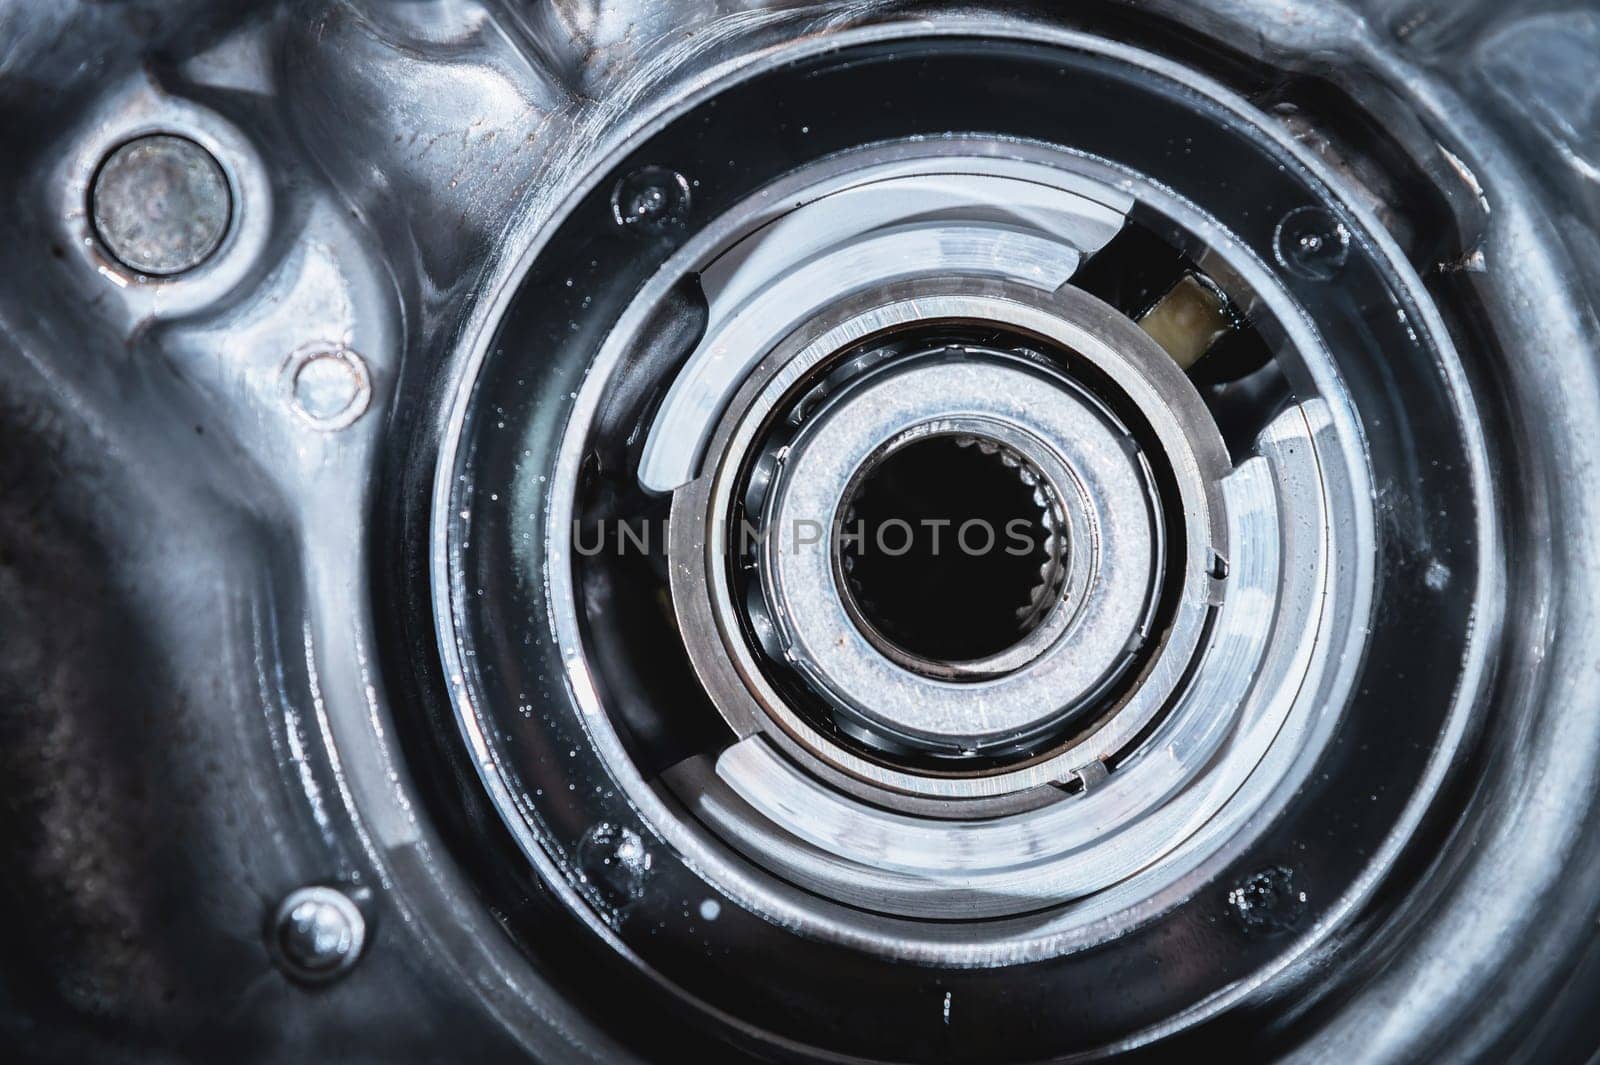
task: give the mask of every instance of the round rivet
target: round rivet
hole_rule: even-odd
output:
[[[656,232],[682,223],[687,216],[691,197],[689,181],[681,174],[663,167],[649,166],[631,172],[618,181],[612,195],[612,212],[617,224],[625,228],[649,232]]]
[[[1343,266],[1347,258],[1350,238],[1348,229],[1325,209],[1315,206],[1304,206],[1291,211],[1279,222],[1274,235],[1274,254],[1280,265],[1305,279],[1319,281],[1330,280]]]
[[[336,978],[351,969],[359,959],[366,942],[366,922],[355,902],[343,892],[332,887],[310,886],[292,891],[278,907],[273,923],[271,944],[275,958],[286,973],[301,981],[322,982]]]

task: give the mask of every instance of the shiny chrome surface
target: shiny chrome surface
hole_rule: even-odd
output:
[[[5,1031],[29,1058],[303,1060],[340,1045],[381,1059],[637,1060],[678,1044],[826,1060],[837,1048],[772,1038],[725,1003],[669,988],[626,920],[677,854],[707,885],[673,897],[672,935],[701,937],[743,918],[925,973],[975,973],[1111,949],[1186,901],[1213,898],[1217,924],[1203,937],[1157,950],[1172,987],[1197,963],[1268,941],[1277,953],[1182,1012],[1134,1019],[1094,1050],[1230,1051],[1295,1060],[1550,1060],[1591,1050],[1600,736],[1593,727],[1600,410],[1594,186],[1600,150],[1592,109],[1600,19],[1587,5],[1209,0],[1022,11],[1012,6],[634,2],[26,3],[0,3],[0,88],[7,101],[0,338],[0,682],[8,902]],[[641,437],[643,486],[673,494],[675,557],[698,564],[715,545],[716,456],[735,443],[742,383],[785,371],[765,359],[838,297],[939,267],[1032,291],[1005,311],[1027,315],[1120,230],[1137,203],[1178,220],[1273,318],[1296,398],[1219,469],[1198,449],[1188,506],[1228,564],[1219,589],[1211,556],[1186,558],[1187,600],[1212,620],[1188,627],[1104,730],[1155,723],[1126,761],[1092,744],[1018,768],[954,778],[890,769],[806,731],[747,664],[707,670],[707,684],[735,729],[726,746],[647,772],[633,765],[577,612],[562,498],[529,488],[514,516],[530,545],[515,575],[546,594],[563,669],[493,716],[464,679],[480,653],[454,632],[486,582],[459,565],[467,523],[457,433],[516,291],[569,206],[638,144],[723,84],[844,45],[978,36],[1081,50],[1192,86],[1195,101],[1254,123],[1353,220],[1290,213],[1265,219],[1277,253],[1257,257],[1200,203],[1105,160],[964,136],[870,148],[775,182],[767,199],[703,229],[622,314],[588,378],[549,396],[551,417],[582,424],[607,403],[607,376],[675,275],[700,274],[709,326]],[[1345,263],[1370,252],[1403,278],[1402,323],[1434,345],[1467,445],[1472,514],[1419,512],[1401,483],[1369,480],[1371,447],[1338,374],[1339,351],[1278,276],[1336,286]],[[1471,639],[1452,678],[1451,709],[1393,827],[1358,855],[1366,872],[1336,900],[1321,895],[1306,854],[1350,848],[1344,832],[1391,790],[1386,750],[1347,750],[1340,730],[1394,575],[1372,559],[1398,541],[1431,596],[1459,595]],[[547,802],[513,777],[518,730],[568,699],[608,772],[559,785],[610,794],[640,825],[595,819],[570,851],[552,846]],[[115,154],[146,138],[174,138],[203,152],[192,231],[133,232],[108,183]],[[341,884],[374,908],[321,915],[362,932],[319,939],[357,962],[314,991],[283,964],[274,939],[280,901],[311,884]],[[1331,761],[1367,767],[1338,824],[1235,870]],[[707,197],[701,175],[665,167],[616,188],[620,225],[646,230]],[[1375,120],[1394,164],[1444,206],[1425,218],[1396,212],[1394,189],[1324,121],[1343,108]],[[931,978],[914,992],[923,1037],[985,1023],[963,993]],[[710,607],[677,615],[697,648],[729,643]],[[1225,88],[1199,67],[1222,49],[1263,78]],[[569,488],[587,460],[578,441],[539,477]],[[753,965],[751,984],[803,969],[800,949]],[[927,731],[981,734],[963,707]],[[1273,93],[1305,84],[1336,87],[1339,102]],[[1453,530],[1471,538],[1470,560],[1434,549]],[[599,992],[574,975],[614,953]],[[691,564],[672,580],[727,598]],[[893,716],[926,727],[921,703]]]

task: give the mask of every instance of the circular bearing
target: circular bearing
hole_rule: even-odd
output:
[[[1227,554],[1224,516],[1216,483],[1228,465],[1220,440],[1193,408],[1200,401],[1169,359],[1141,332],[1085,294],[1071,289],[1045,294],[1024,285],[977,279],[969,282],[909,281],[851,303],[777,347],[733,406],[711,449],[726,458],[702,488],[681,489],[672,520],[675,550],[705,560],[706,570],[674,567],[674,599],[695,667],[735,730],[745,736],[777,722],[776,741],[793,741],[831,765],[880,787],[933,798],[994,797],[1070,780],[1081,766],[1111,757],[1147,728],[1166,703],[1162,681],[1185,672],[1171,666],[1191,653],[1221,592],[1213,561]],[[976,418],[1029,435],[1043,468],[1078,494],[1079,534],[1067,538],[1084,550],[1081,600],[1055,614],[1056,637],[1030,664],[977,684],[927,678],[877,651],[852,620],[832,566],[837,546],[833,519],[851,478],[893,437],[942,418]],[[735,554],[729,535],[742,462],[797,377],[819,367],[850,338],[874,336],[887,326],[965,321],[1004,323],[1114,382],[1144,418],[1177,487],[1170,508],[1182,517],[1172,531],[1162,529],[1149,473],[1136,462],[1132,436],[1113,427],[1084,393],[1067,391],[1036,367],[984,366],[970,359],[915,371],[934,378],[923,390],[892,379],[863,393],[870,421],[814,450],[798,439],[772,492],[780,498],[775,535],[763,547],[781,600],[805,566],[809,610],[788,610],[791,645],[779,654],[812,669],[844,706],[899,735],[944,742],[970,754],[989,742],[1015,742],[1093,702],[1145,641],[1168,539],[1177,550],[1177,612],[1164,623],[1165,677],[1152,677],[1065,747],[997,778],[904,772],[841,748],[812,726],[767,679],[736,618],[739,596],[724,560]],[[794,549],[815,515],[826,515],[828,533],[810,550]],[[783,489],[790,479],[802,485],[797,496]]]

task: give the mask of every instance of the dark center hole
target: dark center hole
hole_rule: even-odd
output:
[[[1049,559],[1047,511],[1037,487],[1024,479],[1024,472],[1037,477],[1027,464],[992,442],[967,436],[933,436],[908,444],[881,461],[860,480],[846,506],[840,559],[859,613],[886,639],[910,655],[937,662],[959,662],[987,657],[1013,646],[1039,623],[1035,594],[1050,582],[1041,571]]]

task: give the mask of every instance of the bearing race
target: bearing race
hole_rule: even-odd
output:
[[[1183,372],[1136,326],[1088,294],[1068,286],[1049,294],[1019,283],[980,278],[921,278],[887,285],[846,299],[774,348],[736,396],[711,443],[717,464],[675,496],[669,532],[674,555],[702,558],[704,567],[672,567],[673,599],[691,661],[713,701],[739,736],[762,733],[811,764],[819,760],[858,785],[942,801],[1010,796],[1073,780],[1081,767],[1111,758],[1150,727],[1188,667],[1221,589],[1211,574],[1211,559],[1228,551],[1219,483],[1229,467],[1221,441]],[[1175,610],[1137,688],[1041,757],[997,773],[965,775],[910,772],[846,748],[790,706],[745,636],[738,593],[726,562],[735,546],[729,521],[742,490],[743,471],[785,394],[846,346],[906,327],[939,323],[999,325],[1067,355],[1069,360],[1113,383],[1148,425],[1175,482],[1173,514],[1182,516],[1182,546],[1162,546],[1181,578],[1174,587]]]
[[[924,742],[953,743],[967,751],[1014,739],[1092,699],[1126,666],[1142,641],[1147,607],[1159,579],[1159,542],[1142,478],[1123,436],[1080,398],[1022,367],[969,358],[921,360],[910,368],[887,367],[840,399],[791,444],[771,491],[760,572],[785,657],[871,725]],[[842,508],[853,479],[898,438],[970,431],[1017,448],[1044,471],[1064,503],[1072,552],[1066,597],[1022,644],[982,661],[950,664],[972,672],[967,682],[928,676],[888,657],[860,627],[838,573]],[[811,514],[830,516],[823,539],[810,545],[804,523]]]

